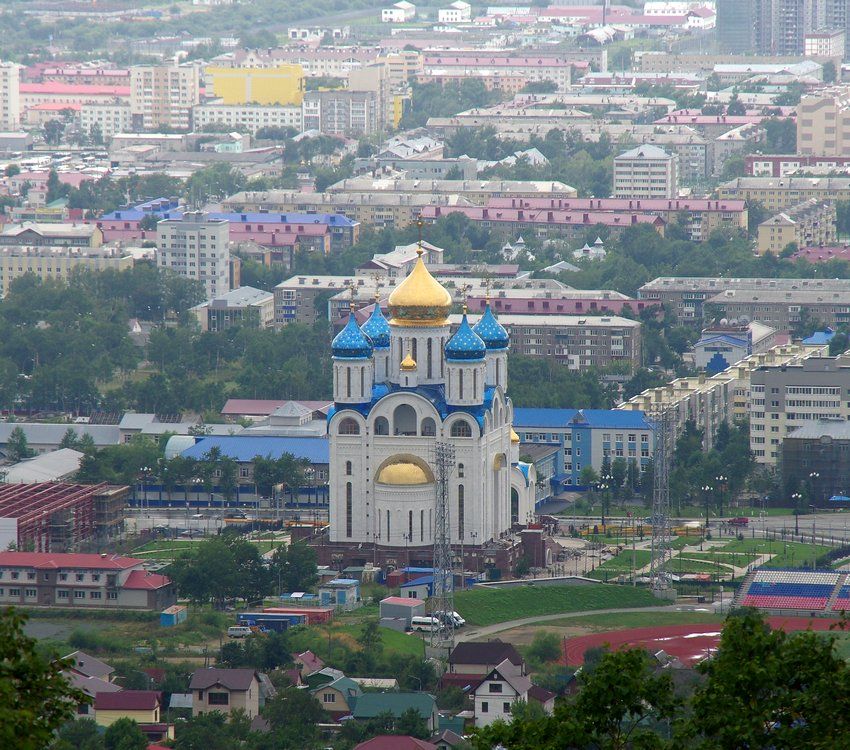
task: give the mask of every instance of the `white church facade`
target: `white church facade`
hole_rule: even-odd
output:
[[[378,303],[364,325],[358,326],[353,312],[333,343],[334,406],[327,419],[330,448],[329,484],[330,526],[321,558],[356,564],[369,562],[404,564],[430,561],[433,547],[437,490],[432,454],[436,441],[452,444],[456,460],[448,475],[449,517],[452,544],[467,556],[505,545],[511,530],[529,525],[534,520],[535,468],[519,461],[519,440],[512,428],[513,406],[507,395],[508,335],[488,306],[474,326],[465,314],[460,327],[452,334],[449,323],[452,301],[449,292],[433,278],[420,256],[411,272],[389,297],[389,321],[384,316]]]

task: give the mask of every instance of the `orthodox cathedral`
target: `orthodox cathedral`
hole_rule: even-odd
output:
[[[430,565],[434,540],[437,490],[432,455],[435,441],[450,443],[456,452],[449,476],[449,518],[452,546],[468,555],[501,545],[514,525],[527,526],[534,515],[535,467],[519,462],[519,439],[512,427],[513,406],[506,394],[509,337],[488,306],[473,326],[465,314],[453,335],[450,329],[451,294],[428,272],[420,253],[414,268],[389,296],[389,321],[376,302],[370,317],[359,327],[353,313],[332,343],[334,405],[327,419],[330,444],[329,490],[330,528],[320,559],[361,565],[367,562]]]

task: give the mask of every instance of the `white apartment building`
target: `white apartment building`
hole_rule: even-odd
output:
[[[784,438],[796,428],[821,419],[833,419],[850,420],[850,356],[829,357],[821,355],[783,366],[761,366],[751,373],[750,446],[758,463],[770,466],[777,466]]]
[[[193,108],[193,124],[196,129],[201,129],[208,125],[216,123],[232,127],[246,128],[253,134],[260,128],[269,127],[294,128],[298,131],[302,131],[302,110],[300,106],[292,106],[228,105],[217,103],[212,103],[197,106]]]
[[[192,108],[200,102],[199,89],[200,85],[199,68],[193,65],[160,65],[158,66],[136,66],[131,69],[131,84],[130,103],[134,129],[155,130],[162,125],[179,130],[189,130],[192,125]]]
[[[400,0],[388,8],[381,9],[381,21],[384,23],[403,23],[415,19],[416,11],[415,5],[407,0]]]
[[[81,106],[80,114],[82,131],[86,134],[91,134],[93,128],[98,127],[104,139],[112,138],[115,134],[131,131],[133,122],[130,104],[117,102],[112,104],[106,103],[88,103]]]
[[[619,155],[614,160],[613,188],[615,198],[643,199],[658,198],[672,199],[678,196],[678,156],[669,154],[659,147],[649,144],[644,144]]]
[[[808,33],[804,37],[804,56],[809,57],[832,58],[840,60],[844,59],[845,46],[846,42],[844,29],[825,29]]]
[[[0,62],[0,129],[7,131],[17,131],[20,126],[20,65],[10,62]]]
[[[757,369],[763,367],[779,369],[793,365],[810,357],[823,355],[828,349],[824,346],[805,346],[793,344],[773,348],[766,352],[751,355],[722,372],[708,378],[703,373],[696,377],[677,378],[664,386],[648,389],[616,407],[622,410],[643,411],[649,420],[657,420],[667,411],[671,415],[674,440],[683,432],[688,421],[693,421],[697,428],[703,431],[703,446],[705,450],[711,450],[717,429],[724,422],[729,424],[750,414],[752,376]]]
[[[460,23],[471,22],[471,5],[463,0],[456,0],[447,7],[438,10],[438,23]]]
[[[181,219],[162,220],[158,224],[159,267],[168,269],[180,275],[203,283],[207,299],[214,299],[229,291],[229,223],[224,220],[211,220],[202,212],[185,212]]]

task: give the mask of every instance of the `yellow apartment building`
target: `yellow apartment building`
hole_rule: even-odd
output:
[[[264,105],[301,105],[304,92],[304,73],[301,64],[282,64],[269,68],[239,68],[207,67],[206,74],[211,83],[215,97],[222,99],[224,104],[233,105],[254,103]]]

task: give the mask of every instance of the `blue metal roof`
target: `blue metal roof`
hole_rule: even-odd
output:
[[[213,220],[226,220],[233,223],[252,223],[275,224],[286,223],[309,224],[326,224],[339,227],[351,227],[360,223],[340,214],[319,213],[313,214],[300,213],[220,212],[209,212],[208,217]],[[126,207],[101,215],[100,220],[127,221],[140,221],[143,217],[152,215],[164,219],[181,219],[184,209],[168,199],[162,198],[149,201],[130,207]]]
[[[646,418],[643,411],[619,410],[584,409],[515,408],[513,423],[514,428],[564,428],[573,426],[578,427],[602,428],[606,427],[617,428],[652,429],[652,425]],[[570,424],[580,410],[583,414],[585,422]]]
[[[193,446],[183,451],[181,455],[188,458],[201,459],[213,447],[218,447],[222,454],[242,463],[251,462],[256,456],[269,457],[276,459],[288,453],[307,460],[313,464],[329,464],[329,444],[327,438],[309,437],[276,437],[208,436],[202,438]]]
[[[486,351],[485,343],[470,327],[466,313],[464,313],[461,323],[458,329],[445,346],[446,361],[474,361],[483,359]]]
[[[356,323],[355,314],[351,313],[346,325],[332,341],[332,354],[333,358],[354,359],[368,359],[372,354],[372,344]]]
[[[831,328],[827,327],[825,331],[817,331],[807,338],[802,340],[802,345],[827,345],[836,334]]]
[[[401,588],[411,587],[425,585],[432,585],[434,580],[434,576],[433,575],[428,575],[417,578],[406,583],[401,584],[400,587]]]
[[[485,343],[487,349],[494,350],[500,350],[507,349],[509,344],[509,336],[507,332],[497,320],[488,302],[485,307],[485,311],[477,323],[472,329]]]
[[[361,331],[369,338],[375,348],[389,348],[390,344],[390,329],[389,324],[382,312],[380,305],[376,303],[370,316],[361,327]]]

